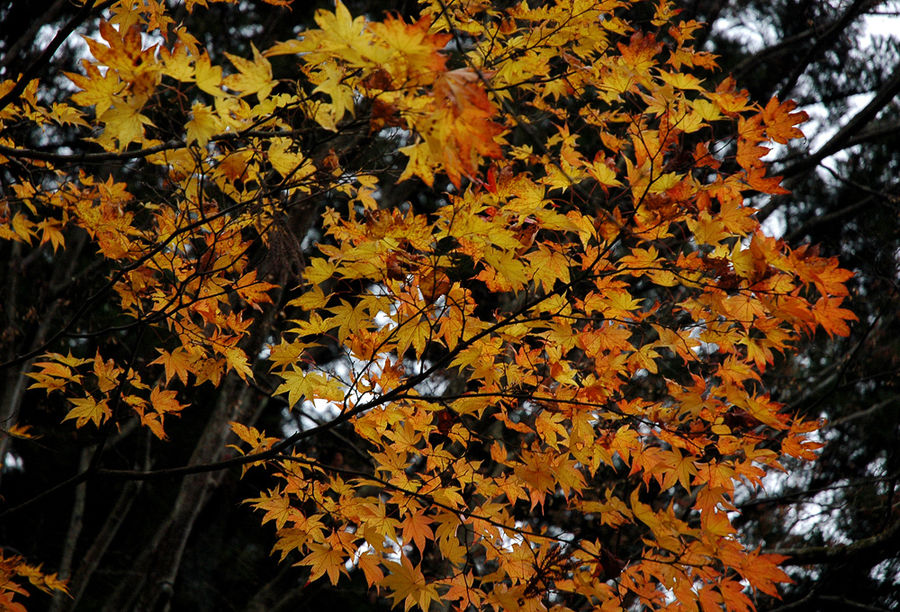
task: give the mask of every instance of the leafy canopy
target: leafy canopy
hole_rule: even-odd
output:
[[[418,19],[355,17],[339,2],[296,39],[241,54],[205,49],[162,3],[112,2],[79,72],[66,75],[77,90],[66,100],[45,100],[40,81],[0,83],[0,161],[15,179],[0,205],[0,238],[55,257],[85,236],[107,280],[44,345],[31,371],[32,386],[64,400],[63,424],[107,435],[133,419],[164,441],[202,390],[236,382],[266,388],[294,410],[319,412],[320,425],[291,434],[263,431],[251,417],[231,424],[239,457],[221,463],[267,471],[273,485],[248,501],[277,530],[274,551],[308,569],[310,579],[337,582],[353,571],[405,609],[446,602],[456,609],[663,609],[751,609],[755,591],[775,595],[781,558],[745,546],[732,526],[734,486],[755,486],[787,456],[813,459],[816,444],[805,437],[819,425],[794,419],[760,387],[760,373],[804,333],[846,334],[853,315],[841,307],[849,273],[808,247],[792,250],[762,231],[746,196],[786,193],[762,162],[769,145],[799,137],[804,114],[776,99],[758,107],[728,79],[714,81],[715,58],[691,47],[697,22],[680,21],[669,2],[569,0],[541,4],[422,0]],[[65,339],[102,305],[115,322],[103,331],[142,330],[130,353]],[[93,153],[48,153],[29,145],[35,130],[75,129]],[[321,457],[305,442],[340,427],[359,460]],[[109,475],[100,446],[92,471]],[[387,199],[404,185],[412,185],[401,202]],[[206,1],[187,2],[188,11],[203,12]],[[6,580],[7,599],[22,589]]]

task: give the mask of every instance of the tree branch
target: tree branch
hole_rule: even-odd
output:
[[[747,57],[734,66],[732,73],[735,78],[739,80],[747,73],[757,68],[759,63],[781,55],[785,53],[791,48],[815,35],[815,30],[810,28],[793,36],[784,39],[778,43],[760,50],[752,55]]]
[[[777,97],[782,100],[794,89],[799,79],[811,63],[817,59],[823,52],[835,42],[840,35],[863,11],[870,0],[855,0],[840,19],[831,25],[807,52],[804,56],[795,66],[788,79],[778,91]]]
[[[15,59],[19,52],[26,44],[34,42],[36,34],[40,28],[54,20],[61,10],[68,2],[67,0],[56,0],[51,7],[42,14],[40,19],[34,20],[30,26],[18,36],[17,41],[4,51],[4,56],[0,63],[0,70],[5,71]]]
[[[803,159],[777,172],[786,178],[799,175],[812,169],[829,156],[857,142],[854,138],[866,133],[863,129],[900,91],[900,65],[894,67],[894,75],[887,80],[869,103],[855,115],[824,145],[819,150]]]
[[[273,445],[269,450],[219,461],[147,471],[98,468],[83,471],[57,484],[29,499],[0,513],[0,520],[24,509],[58,491],[97,476],[103,476],[120,479],[141,481],[176,477],[224,470],[274,458],[304,439],[331,429],[370,409],[397,399],[431,376],[435,372],[443,368],[463,350],[473,343],[505,326],[515,323],[519,315],[544,301],[549,296],[543,296],[531,303],[527,302],[518,309],[494,324],[484,329],[467,340],[459,342],[455,349],[418,374],[409,378],[402,384],[381,396],[365,402],[329,421],[310,429],[299,431]]]
[[[86,0],[79,10],[66,24],[62,26],[53,39],[38,58],[28,67],[10,91],[0,98],[0,110],[19,98],[31,80],[36,77],[63,43],[76,28],[89,17],[94,7],[94,0]],[[97,10],[102,10],[113,4],[113,0],[109,0],[97,6]]]
[[[766,553],[784,555],[790,557],[781,564],[784,565],[809,565],[847,563],[870,552],[895,551],[900,540],[900,519],[880,533],[874,535],[849,544],[841,544],[795,548],[784,548],[767,550]]]
[[[839,604],[839,609],[848,610],[859,610],[865,612],[888,612],[886,609],[865,604],[847,599],[843,597],[823,595],[820,596],[813,592],[798,600],[766,610],[766,612],[788,612],[794,610],[806,610],[811,609],[810,604],[817,602],[827,602],[833,604]]]
[[[865,107],[858,112],[824,145],[815,152],[775,172],[785,179],[790,179],[809,172],[819,165],[821,161],[842,150],[873,138],[889,134],[900,127],[891,123],[891,127],[864,129],[867,124],[874,119],[883,108],[889,104],[900,91],[900,65],[894,67],[894,74],[882,87]],[[768,218],[786,199],[775,196],[757,211],[757,219],[761,222]]]
[[[188,143],[182,140],[172,140],[147,148],[121,152],[109,151],[90,153],[64,154],[28,148],[10,147],[0,144],[0,153],[8,157],[27,159],[57,163],[85,164],[94,163],[100,164],[115,161],[130,161],[144,158],[157,153],[187,147]],[[279,137],[290,137],[308,133],[308,129],[293,129],[291,130],[246,130],[238,132],[231,132],[215,135],[208,139],[213,142],[232,141],[243,138],[256,137],[274,138]]]
[[[804,223],[798,228],[785,235],[784,240],[789,244],[793,244],[807,232],[814,227],[832,223],[846,216],[854,213],[871,204],[875,197],[872,195],[867,195],[866,197],[838,210],[819,216],[812,217]]]
[[[886,475],[888,476],[867,478],[843,484],[833,484],[797,491],[789,491],[781,494],[755,499],[736,505],[737,509],[742,512],[747,509],[767,505],[783,505],[792,504],[798,502],[802,499],[812,497],[822,492],[866,486],[876,483],[892,481],[900,476],[900,474]]]

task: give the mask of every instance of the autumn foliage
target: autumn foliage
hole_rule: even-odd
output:
[[[121,0],[111,3],[65,99],[46,100],[39,80],[0,83],[0,168],[7,171],[0,211],[0,238],[64,265],[69,251],[103,280],[15,364],[31,359],[28,383],[60,407],[58,426],[100,441],[83,479],[152,477],[152,465],[135,471],[103,453],[108,439],[135,420],[163,446],[176,438],[186,412],[211,410],[197,399],[217,389],[257,395],[255,402],[233,402],[220,426],[218,453],[177,473],[242,467],[246,477],[266,471],[270,485],[246,501],[273,530],[274,554],[297,563],[313,582],[362,572],[370,587],[408,610],[443,602],[458,610],[752,609],[754,593],[777,594],[782,559],[740,539],[733,525],[735,487],[756,487],[788,457],[814,459],[816,423],[797,420],[761,388],[760,374],[805,333],[847,334],[852,314],[841,307],[849,273],[811,248],[791,249],[763,232],[746,198],[787,193],[762,161],[771,144],[798,138],[805,115],[787,100],[756,105],[729,79],[715,78],[715,58],[691,46],[698,23],[680,21],[671,4],[612,0],[540,3],[422,0],[417,18],[386,15],[379,22],[353,15],[339,2],[297,38],[242,54],[207,49],[160,4]],[[311,416],[317,424],[294,431],[259,424],[279,405]],[[76,130],[84,152],[48,151],[36,145],[37,134]],[[25,594],[9,559],[2,562],[4,602]],[[346,448],[326,455],[310,441],[340,430]],[[207,2],[187,2],[188,11],[201,14]],[[52,577],[35,584],[62,589]]]

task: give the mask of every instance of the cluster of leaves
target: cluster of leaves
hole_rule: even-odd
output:
[[[898,264],[898,150],[895,144],[900,122],[896,1],[854,2],[779,0],[775,2],[687,2],[680,4],[693,16],[707,22],[704,47],[720,54],[719,64],[749,90],[753,99],[765,100],[774,95],[793,98],[810,111],[812,120],[803,127],[809,138],[795,141],[772,157],[772,172],[783,174],[791,196],[756,198],[760,217],[779,230],[788,244],[814,243],[853,270],[848,307],[865,323],[853,326],[849,337],[832,340],[823,334],[800,343],[793,355],[765,373],[763,379],[772,395],[803,416],[828,418],[829,424],[818,434],[825,444],[816,463],[797,466],[788,477],[772,478],[765,495],[739,495],[742,516],[736,524],[747,541],[764,541],[768,549],[792,556],[785,566],[795,583],[782,589],[784,601],[761,601],[761,609],[845,610],[854,607],[893,609],[900,605],[897,492],[899,457],[895,443],[900,429],[896,411],[898,358],[897,330]],[[816,126],[841,126],[833,132]]]
[[[38,566],[28,564],[22,557],[14,555],[9,556],[0,554],[0,607],[11,612],[25,612],[26,608],[20,601],[13,601],[16,594],[26,598],[30,593],[23,587],[23,582],[47,593],[56,591],[66,592],[65,582],[59,580],[55,573],[46,573]]]
[[[46,252],[71,248],[71,236],[86,236],[108,278],[35,353],[31,386],[65,399],[63,419],[98,432],[100,442],[86,475],[107,473],[102,450],[109,436],[132,420],[165,440],[199,388],[266,384],[294,410],[319,410],[324,421],[288,436],[265,433],[247,413],[231,424],[239,457],[200,469],[252,466],[272,474],[272,487],[247,501],[278,529],[275,550],[309,568],[310,582],[357,571],[407,609],[444,601],[459,609],[619,609],[635,603],[648,608],[752,609],[754,592],[776,596],[783,558],[744,547],[731,524],[735,483],[756,486],[787,457],[812,459],[818,445],[805,437],[820,425],[788,413],[762,389],[761,373],[806,333],[848,334],[847,272],[809,248],[792,249],[763,233],[745,196],[786,193],[762,161],[768,146],[798,137],[805,114],[775,98],[760,108],[729,79],[708,87],[715,58],[692,47],[697,22],[679,20],[669,3],[571,0],[539,6],[424,0],[417,20],[353,18],[344,5],[316,14],[317,30],[222,64],[158,3],[113,2],[79,74],[67,75],[78,89],[69,100],[44,102],[38,81],[0,83],[0,130],[9,127],[74,128],[99,150],[78,157],[40,151],[0,131],[0,161],[15,178],[0,207],[0,238]],[[323,456],[303,442],[346,424],[358,462]],[[119,160],[139,166],[134,184],[71,164]],[[77,328],[82,339],[139,331],[128,351],[63,340]],[[414,198],[391,204],[384,193],[403,184],[440,192],[425,211]],[[115,324],[83,330],[80,326],[100,304],[114,312]],[[309,230],[321,210],[321,236]],[[307,259],[301,243],[318,240]]]

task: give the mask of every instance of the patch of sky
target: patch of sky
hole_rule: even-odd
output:
[[[876,565],[871,569],[869,575],[875,581],[886,584],[891,581],[895,584],[900,584],[900,559],[895,558],[893,559],[887,559]]]
[[[347,571],[350,571],[357,566],[361,557],[373,549],[373,548],[369,543],[364,541],[357,549],[353,555],[345,562],[344,566]]]
[[[3,461],[3,472],[7,473],[11,471],[24,471],[24,462],[22,458],[12,452],[7,452]]]
[[[498,528],[499,535],[500,537],[499,548],[506,552],[511,552],[517,547],[522,545],[525,541],[524,535],[513,530],[509,530],[502,528]],[[516,520],[514,524],[515,529],[524,529],[528,526],[525,522]]]
[[[699,342],[699,344],[691,349],[696,354],[701,357],[708,356],[716,353],[719,349],[718,345],[712,342],[708,342],[701,339],[701,335],[709,329],[704,319],[695,323],[692,327],[689,337]]]

